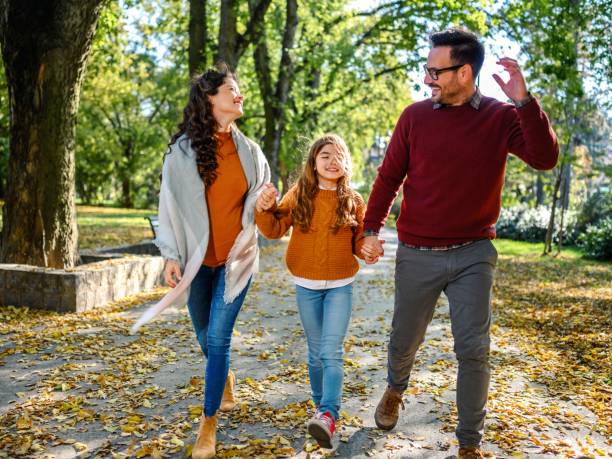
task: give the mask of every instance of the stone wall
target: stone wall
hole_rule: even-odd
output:
[[[79,312],[89,310],[154,287],[160,284],[163,267],[163,259],[158,256],[130,256],[119,258],[115,258],[82,265],[70,270],[62,270],[12,264],[0,264],[0,305],[26,306],[39,309],[46,309],[64,312]]]

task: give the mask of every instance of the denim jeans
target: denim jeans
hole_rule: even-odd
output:
[[[313,290],[296,285],[296,297],[300,316],[308,343],[308,366],[313,400],[318,409],[323,412],[328,411],[337,420],[341,403],[343,372],[343,344],[350,320],[352,305],[352,283],[342,287],[318,290]]]
[[[224,302],[223,297],[225,286],[225,265],[213,268],[202,265],[191,285],[188,301],[188,308],[195,332],[202,351],[207,358],[205,377],[204,412],[205,416],[213,416],[220,407],[223,392],[229,369],[231,336],[236,319],[245,298],[250,282],[235,300],[229,304]]]

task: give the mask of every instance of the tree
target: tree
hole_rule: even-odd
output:
[[[265,132],[263,142],[263,149],[267,154],[270,164],[272,175],[272,183],[278,183],[279,175],[279,153],[281,145],[281,140],[286,122],[285,109],[289,97],[293,72],[293,64],[291,56],[293,50],[298,22],[298,0],[286,0],[285,19],[281,49],[281,55],[278,66],[276,84],[272,80],[269,52],[265,31],[261,36],[254,48],[254,60],[260,93],[263,103],[265,122]],[[255,15],[255,7],[254,2],[250,0],[251,13]]]
[[[7,176],[8,163],[9,129],[9,115],[8,108],[9,104],[8,99],[8,89],[2,59],[0,59],[0,199],[3,199],[5,195]]]
[[[201,71],[206,64],[206,48],[208,40],[207,13],[207,0],[189,0],[190,9],[189,18],[189,75],[191,76]]]
[[[78,256],[74,182],[75,161],[74,156],[75,123],[86,62],[102,6],[104,0],[90,0],[86,2],[71,0],[41,2],[34,0],[0,0],[0,33],[4,64],[9,91],[11,124],[8,180],[3,215],[2,247],[0,257],[3,262],[62,268],[73,266]]]
[[[271,0],[257,0],[252,3],[249,14],[245,32],[241,34],[238,33],[239,11],[239,5],[237,0],[221,0],[220,13],[220,23],[218,33],[218,51],[216,56],[216,60],[221,60],[228,64],[231,69],[237,69],[239,61],[250,44],[257,41],[263,29],[263,22]]]
[[[179,117],[179,107],[185,97],[187,69],[185,65],[179,66],[170,65],[157,61],[155,40],[146,40],[144,35],[130,36],[127,26],[148,32],[148,15],[142,18],[137,14],[130,25],[126,10],[117,4],[112,4],[103,11],[93,46],[91,63],[88,69],[88,78],[83,86],[82,99],[77,130],[77,171],[76,184],[78,196],[89,204],[109,199],[125,207],[149,207],[158,200],[156,196],[159,171],[168,140]]]
[[[263,122],[255,119],[272,171],[273,183],[279,177],[286,189],[291,174],[301,162],[300,154],[306,139],[324,130],[334,130],[348,138],[354,151],[360,152],[370,147],[377,135],[388,135],[402,107],[410,99],[407,71],[420,63],[419,48],[426,43],[427,31],[434,27],[442,27],[459,20],[478,30],[484,25],[484,17],[471,2],[446,2],[442,5],[412,4],[388,0],[365,10],[351,9],[347,0],[308,1],[299,3],[286,0],[272,5],[267,26],[254,50],[254,72],[258,82],[262,103],[257,112],[263,111]]]
[[[595,87],[604,87],[609,84],[611,73],[609,47],[604,18],[608,15],[606,2],[599,0],[531,0],[527,2],[507,1],[494,20],[495,24],[522,45],[522,51],[528,58],[526,68],[529,73],[529,83],[532,90],[540,95],[542,102],[554,125],[561,147],[560,161],[554,172],[554,183],[551,188],[551,215],[545,240],[544,254],[552,252],[553,236],[556,224],[557,207],[560,203],[561,215],[559,249],[562,243],[564,213],[569,205],[572,172],[577,150],[590,128],[588,121],[598,109],[586,92],[584,83],[586,79],[599,83]],[[603,100],[603,105],[610,102]]]

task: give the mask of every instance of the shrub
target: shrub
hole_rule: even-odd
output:
[[[577,217],[577,231],[580,233],[584,233],[589,225],[597,225],[599,222],[612,214],[612,190],[608,190],[606,191],[598,191],[590,196],[585,202]]]
[[[550,208],[543,206],[531,208],[524,204],[502,209],[496,227],[497,236],[501,238],[535,242],[540,242],[544,241],[550,217]],[[576,237],[575,225],[576,219],[576,213],[572,211],[566,211],[564,219],[564,234],[563,238],[564,244],[571,244],[575,243]],[[554,235],[555,241],[558,237],[558,227],[560,220],[560,211],[558,208],[556,216],[556,226]]]
[[[612,260],[612,217],[607,217],[600,220],[598,224],[587,226],[585,232],[579,236],[578,241],[587,254],[587,257],[602,260]]]

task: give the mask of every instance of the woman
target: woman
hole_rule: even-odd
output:
[[[235,321],[258,263],[257,235],[254,220],[254,206],[259,193],[270,178],[269,167],[259,146],[242,134],[233,122],[243,114],[243,100],[235,76],[225,68],[210,70],[194,79],[182,122],[177,133],[173,136],[164,160],[159,205],[159,228],[155,242],[165,260],[164,279],[172,289],[161,301],[143,314],[132,330],[136,330],[170,304],[187,304],[197,338],[206,358],[204,410],[192,454],[193,459],[209,458],[215,456],[217,409],[230,410],[235,404],[233,395],[234,375],[229,371],[230,343]]]

